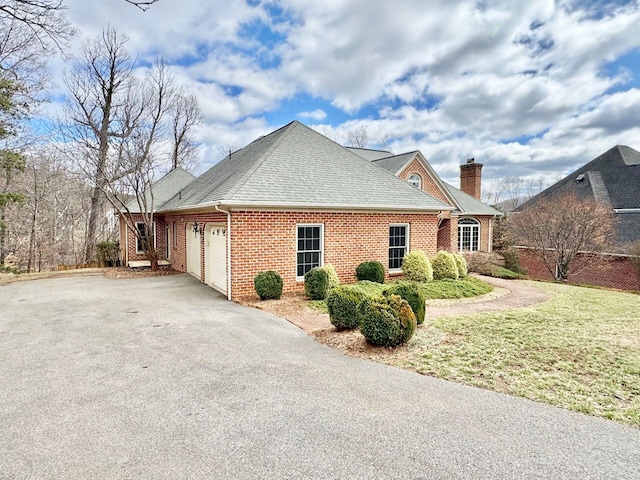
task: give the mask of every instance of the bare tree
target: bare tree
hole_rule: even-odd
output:
[[[368,144],[368,135],[367,131],[368,127],[365,125],[361,125],[361,126],[347,132],[347,142],[348,146],[359,148],[366,148]]]
[[[16,22],[33,33],[40,43],[41,48],[49,50],[52,45],[61,51],[63,50],[67,41],[75,34],[75,30],[68,22],[63,13],[66,8],[61,0],[5,0],[0,3],[0,24]]]
[[[118,153],[124,140],[131,135],[140,121],[145,108],[144,102],[139,93],[139,83],[133,74],[133,62],[125,47],[127,38],[118,34],[115,29],[109,28],[96,40],[85,45],[82,55],[71,72],[65,76],[65,83],[70,93],[66,104],[65,119],[60,123],[62,132],[68,145],[74,149],[67,154],[77,160],[79,166],[89,179],[93,187],[85,250],[85,262],[90,262],[94,257],[98,222],[104,214],[105,202],[105,190],[118,172]]]
[[[534,205],[521,212],[510,215],[508,222],[509,230],[518,244],[529,247],[534,255],[538,257],[556,279],[566,281],[569,275],[578,272],[594,261],[596,257],[588,253],[601,252],[608,247],[613,234],[613,213],[606,207],[592,200],[585,200],[569,195],[558,198],[541,200]]]
[[[157,268],[158,257],[153,240],[154,210],[153,182],[155,175],[185,163],[196,153],[190,131],[200,122],[200,111],[194,97],[186,95],[178,86],[162,61],[158,61],[143,79],[137,80],[133,74],[134,65],[124,47],[126,39],[118,36],[114,30],[107,30],[100,39],[87,47],[82,61],[66,79],[70,94],[67,114],[69,122],[60,124],[70,147],[69,156],[79,158],[79,166],[93,185],[93,192],[86,240],[85,261],[90,261],[94,255],[98,222],[103,217],[106,201],[120,213],[120,219],[136,237],[153,269]],[[135,199],[135,208],[128,202],[130,198]],[[145,227],[141,230],[136,227],[140,222]]]
[[[171,110],[172,140],[171,163],[171,168],[174,169],[180,166],[187,169],[191,168],[195,158],[195,154],[198,148],[191,135],[193,131],[202,121],[202,115],[197,101],[195,96],[187,94],[181,90],[176,93]]]

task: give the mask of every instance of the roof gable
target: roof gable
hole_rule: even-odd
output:
[[[151,204],[151,192],[153,195],[153,204],[154,210],[158,210],[170,199],[188,185],[195,180],[196,177],[181,167],[177,167],[155,182],[153,184],[151,189],[145,192],[145,202],[149,207]],[[125,209],[132,213],[140,213],[140,207],[135,197],[126,204]]]
[[[174,198],[163,206],[163,210],[195,208],[220,203],[231,207],[236,206],[315,208],[356,208],[390,210],[435,211],[452,209],[448,205],[414,188],[368,161],[299,122],[295,121],[253,142],[216,165],[191,184],[182,194],[181,198]]]
[[[520,211],[534,204],[543,199],[569,193],[582,198],[600,199],[605,202],[608,200],[612,208],[616,209],[633,208],[640,208],[640,153],[630,147],[618,145],[592,160],[538,194],[517,207],[515,211]]]

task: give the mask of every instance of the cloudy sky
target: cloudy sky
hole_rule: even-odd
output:
[[[384,138],[388,149],[396,153],[420,149],[443,179],[457,185],[458,165],[470,156],[484,164],[485,181],[508,176],[536,177],[542,174],[552,181],[619,143],[640,149],[640,1],[508,0],[321,0],[161,0],[144,13],[120,0],[66,0],[68,18],[81,32],[75,47],[110,26],[129,37],[128,50],[143,63],[162,56],[185,87],[196,94],[206,119],[197,136],[202,143],[201,170],[217,162],[229,146],[239,147],[293,120],[300,120],[339,142],[346,143],[346,132],[366,126],[370,146],[376,148]],[[56,77],[64,65],[54,62]]]

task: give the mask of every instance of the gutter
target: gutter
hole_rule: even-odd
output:
[[[231,302],[231,291],[232,287],[231,280],[231,212],[227,210],[221,209],[219,204],[214,205],[216,211],[227,214],[227,272],[227,299]]]

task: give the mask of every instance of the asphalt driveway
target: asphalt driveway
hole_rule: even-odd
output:
[[[481,389],[476,389],[345,356],[317,343],[296,327],[267,313],[230,303],[188,275],[121,280],[112,280],[97,276],[30,281],[0,286],[0,479],[84,479],[97,478],[174,479],[299,478],[390,478],[621,479],[640,478],[640,430]]]

